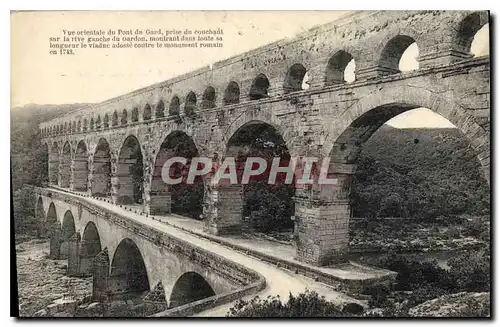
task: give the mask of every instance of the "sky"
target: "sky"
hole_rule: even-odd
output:
[[[11,107],[21,106],[32,103],[42,104],[91,103],[99,102],[179,75],[284,38],[290,38],[317,25],[329,22],[349,13],[344,11],[312,11],[308,12],[284,11],[279,13],[262,11],[216,12],[172,12],[165,12],[59,12],[32,12],[14,13],[11,17],[12,32]],[[205,50],[202,57],[191,49],[121,49],[93,50],[81,49],[73,56],[49,55],[49,37],[62,36],[63,30],[96,29],[150,29],[219,28],[224,29],[224,47]],[[387,123],[396,127],[453,127],[447,120],[429,110],[416,109],[395,117]],[[405,71],[415,69],[418,65],[415,58],[418,54],[417,46],[411,45],[401,59],[400,70]],[[480,55],[489,54],[488,29],[484,27],[473,44],[472,52]],[[355,65],[351,64],[346,70],[346,80],[352,79]]]

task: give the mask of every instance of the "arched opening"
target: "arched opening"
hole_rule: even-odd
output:
[[[96,126],[93,116],[92,118],[91,116],[89,128],[92,132],[95,129],[99,129],[100,127],[100,117],[99,120],[99,128],[97,127]]]
[[[213,289],[210,285],[202,276],[197,273],[193,272],[187,272],[182,275],[175,283],[171,293],[169,307],[172,308],[197,301],[206,298],[216,295]]]
[[[113,256],[108,284],[110,293],[112,294],[114,298],[130,298],[139,297],[149,290],[149,281],[144,261],[139,249],[135,243],[130,239],[126,238],[120,242]]]
[[[73,122],[72,125],[72,133],[75,133],[76,131],[76,122]]]
[[[88,185],[88,173],[89,175],[88,166],[88,151],[85,142],[82,140],[78,143],[75,155],[74,170],[74,189],[77,191],[87,191]]]
[[[251,100],[258,100],[263,98],[268,97],[268,91],[270,84],[268,78],[263,74],[259,74],[254,80],[251,87],[249,94],[250,101]]]
[[[117,178],[118,176],[117,199],[118,204],[127,204],[142,203],[143,189],[143,158],[139,142],[135,136],[131,135],[127,137],[122,146],[119,155]]]
[[[354,58],[347,51],[339,50],[329,59],[326,72],[325,81],[325,85],[328,86],[336,84],[349,83],[355,80],[354,72],[355,64]]]
[[[341,258],[345,260],[349,251],[362,252],[367,248],[383,251],[389,248],[404,251],[409,243],[413,243],[420,230],[424,228],[429,231],[424,240],[420,239],[416,242],[437,242],[443,231],[459,221],[465,222],[469,216],[486,217],[489,221],[489,185],[483,176],[484,172],[469,139],[458,129],[436,112],[408,102],[392,101],[386,104],[374,104],[359,113],[336,139],[330,153],[329,178],[336,178],[336,184],[322,187],[319,197],[326,200],[322,208],[324,212],[317,215],[318,219],[325,219],[321,235],[316,238],[319,253],[307,254],[305,239],[298,242],[298,252],[303,261],[315,261],[306,257],[319,257],[315,264],[326,265]],[[299,231],[306,227],[298,221],[299,239],[313,232],[313,228],[303,234]],[[335,225],[329,226],[327,222],[333,218],[327,215],[335,211]],[[380,237],[384,237],[384,246],[379,248]],[[327,242],[332,239],[336,240],[335,247]],[[435,250],[443,250],[443,246],[436,246]],[[353,112],[359,112],[359,108],[352,108]],[[389,99],[390,95],[381,98]],[[301,208],[298,213],[307,209]]]
[[[259,232],[269,233],[274,232],[287,234],[293,230],[293,221],[291,220],[294,210],[293,198],[295,191],[293,176],[293,171],[286,173],[278,173],[274,181],[269,181],[270,173],[275,157],[280,159],[275,163],[282,167],[290,166],[290,154],[283,138],[275,128],[268,124],[261,121],[252,121],[239,128],[232,136],[228,142],[225,157],[234,157],[238,174],[238,184],[228,183],[223,179],[220,183],[219,199],[223,202],[231,203],[230,209],[222,205],[220,216],[228,221],[240,224],[245,224],[249,227]],[[267,164],[267,169],[259,175],[250,177],[248,181],[243,182],[241,174],[250,157],[263,159]],[[260,164],[252,163],[253,169],[257,169]]]
[[[304,80],[307,70],[302,64],[296,63],[289,68],[287,75],[285,79],[284,88],[284,92],[287,93],[303,90]]]
[[[98,115],[95,122],[95,128],[96,130],[100,130],[101,128],[101,119],[100,115]]]
[[[415,59],[418,55],[418,47],[413,38],[406,35],[398,35],[390,40],[385,46],[382,51],[379,63],[379,75],[387,75],[399,73],[402,71],[409,71],[418,69],[418,61]]]
[[[63,147],[63,149],[61,158],[60,167],[61,181],[60,186],[64,188],[69,188],[70,186],[71,174],[71,147],[69,142],[66,142]]]
[[[181,215],[199,219],[202,212],[202,207],[204,191],[204,184],[201,176],[197,176],[193,183],[187,183],[185,173],[189,166],[189,161],[194,157],[198,156],[198,151],[191,137],[183,132],[178,131],[174,131],[167,136],[161,146],[156,157],[151,186],[151,204],[150,209],[152,214],[164,214],[172,212]],[[188,161],[186,165],[179,163],[174,163],[169,170],[169,176],[173,179],[182,178],[181,183],[173,185],[166,184],[162,175],[163,167],[166,161],[173,157],[180,157],[184,158]]]
[[[74,219],[72,213],[68,210],[65,214],[63,218],[62,228],[61,233],[60,258],[61,259],[67,259],[68,257],[69,241],[71,237],[76,231]]]
[[[121,125],[127,125],[128,123],[128,114],[126,109],[124,109],[122,113],[121,120]]]
[[[225,91],[223,101],[225,105],[235,104],[239,103],[240,99],[240,89],[238,83],[234,81],[233,81],[228,84],[228,85]]]
[[[174,116],[178,116],[180,112],[180,101],[178,97],[176,96],[174,96],[171,100],[169,107],[169,115],[170,117]]]
[[[87,118],[84,118],[83,125],[83,131],[87,131],[88,127],[88,122]]]
[[[135,107],[134,109],[133,107],[131,121],[133,122],[137,122],[139,118],[139,111],[137,107]]]
[[[82,276],[92,276],[92,261],[101,251],[101,245],[100,238],[98,230],[96,226],[93,222],[88,222],[85,227],[81,241],[80,250],[79,257],[80,255],[80,272]]]
[[[151,106],[148,104],[146,104],[144,110],[143,115],[143,119],[144,121],[148,121],[152,119],[152,113]]]
[[[101,138],[98,143],[94,154],[93,167],[93,179],[91,182],[91,190],[92,196],[105,197],[109,195],[111,188],[111,161],[110,148],[108,143],[105,138]]]
[[[161,100],[157,103],[156,108],[156,118],[160,118],[164,117],[165,113],[165,109],[164,102]]]
[[[466,54],[474,54],[472,51],[472,45],[475,39],[479,39],[476,42],[482,43],[481,50],[482,52],[486,52],[486,46],[489,54],[489,18],[487,13],[472,13],[463,19],[463,20],[460,24],[456,33],[454,43],[458,50]],[[478,35],[479,31],[482,33]]]
[[[210,86],[208,86],[205,90],[203,95],[202,104],[202,108],[205,109],[214,108],[216,105],[215,101],[216,99],[216,93],[214,88]]]
[[[113,112],[112,121],[112,126],[117,126],[118,124],[118,114],[116,110]]]
[[[65,121],[63,129],[63,133],[65,134],[69,132],[70,128],[68,128],[68,123],[66,122]]]
[[[104,129],[108,129],[109,127],[109,118],[108,114],[105,114],[103,122],[104,123],[103,126],[104,124]]]
[[[57,215],[55,206],[53,202],[51,202],[47,213],[46,228],[48,232],[50,240],[50,252],[49,256],[53,259],[58,259],[60,254],[60,246],[61,230]]]
[[[81,130],[81,124],[82,126],[81,121],[82,120],[78,120],[77,125],[77,131],[80,132]]]
[[[55,142],[53,142],[51,150],[50,148],[49,163],[49,183],[53,185],[57,185],[59,182],[59,145]]]
[[[474,57],[489,56],[490,52],[489,47],[489,28],[490,28],[489,24],[486,24],[480,28],[475,35],[471,44],[470,51],[470,52]]]
[[[187,116],[192,116],[196,111],[196,103],[197,101],[196,94],[192,91],[187,94],[186,99],[184,107],[184,112],[186,115]]]

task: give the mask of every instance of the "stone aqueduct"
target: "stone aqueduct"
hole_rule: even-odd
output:
[[[402,112],[420,107],[428,108],[448,119],[467,137],[478,158],[488,182],[490,178],[490,57],[473,57],[469,52],[475,32],[490,21],[488,12],[441,11],[384,11],[379,12],[360,12],[308,31],[292,39],[277,42],[178,77],[93,105],[88,106],[39,125],[49,163],[49,184],[95,196],[108,196],[114,204],[126,203],[135,195],[129,170],[133,165],[142,164],[143,185],[139,195],[144,213],[151,215],[170,212],[170,192],[153,172],[169,153],[166,140],[173,134],[179,134],[191,140],[200,156],[223,158],[230,153],[228,143],[236,133],[253,124],[268,124],[282,137],[292,156],[331,157],[330,174],[342,182],[334,188],[297,189],[295,195],[295,227],[297,238],[297,259],[316,266],[345,261],[348,250],[348,224],[350,215],[349,190],[361,146],[383,123]],[[243,224],[241,188],[233,186],[210,187],[210,181],[205,180],[203,214],[207,231],[216,234],[237,233]],[[419,68],[410,72],[399,72],[398,63],[405,49],[412,43],[417,43]],[[354,58],[356,66],[354,82],[345,83],[344,68]],[[302,82],[307,72],[310,87],[302,90]]]

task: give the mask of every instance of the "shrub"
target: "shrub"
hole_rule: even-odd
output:
[[[347,317],[352,315],[343,312],[341,308],[338,307],[313,291],[308,290],[295,296],[291,294],[288,301],[284,303],[280,300],[279,296],[270,296],[266,299],[260,299],[258,296],[248,301],[239,300],[230,310],[227,317]]]
[[[448,264],[450,267],[450,273],[456,284],[456,289],[462,291],[479,292],[490,291],[490,257],[483,251],[473,252],[471,251],[455,257],[448,260]]]

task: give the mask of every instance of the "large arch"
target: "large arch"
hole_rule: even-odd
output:
[[[325,265],[335,262],[347,260],[349,239],[349,221],[352,213],[351,190],[358,157],[362,146],[379,127],[392,118],[406,111],[418,108],[427,108],[447,119],[465,135],[475,149],[479,160],[483,166],[485,179],[489,182],[489,135],[483,128],[479,126],[469,114],[452,100],[423,89],[407,86],[401,86],[397,88],[379,90],[379,92],[363,98],[340,116],[332,126],[323,146],[322,157],[330,157],[329,178],[334,178],[337,182],[333,185],[323,186],[317,190],[317,198],[321,199],[321,209],[313,216],[309,215],[311,208],[315,206],[301,193],[296,204],[296,228],[298,232],[297,253],[299,260],[318,265]],[[307,216],[308,224],[304,223],[304,216]],[[323,233],[317,234],[318,228],[322,229]],[[331,223],[334,216],[335,224]],[[333,217],[330,212],[336,213]]]
[[[215,291],[213,289],[209,283],[199,274],[195,272],[187,272],[180,276],[174,285],[171,294],[169,303],[169,307],[172,308],[197,301],[206,298],[216,295]]]
[[[261,73],[253,80],[249,93],[249,99],[252,100],[257,100],[268,97],[269,96],[268,92],[269,86],[270,88],[270,83],[266,75],[265,75]]]
[[[85,142],[82,140],[78,143],[75,155],[74,166],[74,171],[73,176],[74,184],[73,186],[75,191],[87,191],[88,185],[88,177],[89,173],[88,166],[88,150]]]
[[[143,157],[139,141],[135,136],[129,135],[125,140],[120,150],[118,161],[118,166],[117,175],[118,179],[117,196],[117,204],[125,204],[142,203],[143,199]]]
[[[64,215],[62,223],[61,232],[60,259],[67,259],[69,250],[69,241],[70,239],[76,231],[75,223],[73,215],[68,209]]]
[[[71,152],[71,146],[69,142],[66,142],[63,147],[63,148],[60,165],[60,171],[61,179],[60,186],[64,188],[68,188],[70,187],[71,177],[71,163],[72,159]]]
[[[148,276],[144,261],[141,253],[135,242],[127,238],[120,242],[114,253],[111,266],[108,284],[109,290],[112,295],[117,298],[127,298],[139,296],[150,289]]]
[[[96,226],[93,222],[88,222],[85,227],[81,241],[80,250],[79,257],[80,255],[80,274],[83,276],[88,276],[92,275],[93,268],[92,263],[93,259],[101,252],[101,245],[100,236],[98,230]]]
[[[60,158],[59,147],[57,142],[54,142],[52,145],[49,156],[49,183],[55,185],[57,185],[59,180],[59,166]]]
[[[278,174],[273,182],[267,182],[275,158],[281,158],[275,163],[281,166],[288,166],[291,158],[287,145],[280,132],[273,126],[263,121],[253,120],[242,125],[233,133],[227,143],[224,158],[234,158],[238,174],[238,184],[232,183],[228,180],[222,180],[219,184],[219,200],[222,204],[219,209],[219,220],[217,224],[217,234],[238,232],[243,224],[262,232],[289,230],[293,228],[292,216],[294,205],[292,199],[295,191],[293,177],[293,171],[288,174]],[[252,177],[247,181],[243,182],[241,174],[249,157],[263,158],[267,165],[267,169],[257,176]],[[259,164],[254,163],[252,167],[256,169]],[[231,205],[224,205],[224,203],[231,203]]]
[[[397,35],[390,39],[384,47],[382,51],[378,62],[379,70],[379,75],[388,75],[398,73],[400,72],[400,61],[403,55],[410,45],[417,43],[413,37],[406,35]]]
[[[93,178],[91,184],[91,192],[92,196],[105,197],[109,195],[111,188],[111,162],[110,147],[106,139],[101,138],[97,144],[93,159]]]
[[[457,50],[466,54],[470,54],[471,50],[471,46],[475,35],[484,25],[489,24],[489,17],[487,12],[483,11],[481,12],[475,12],[468,15],[461,21],[458,27],[453,36],[453,44]]]
[[[287,93],[303,90],[303,81],[307,71],[305,67],[301,63],[296,63],[289,68],[284,82],[284,92]]]
[[[174,185],[169,185],[165,183],[162,173],[163,167],[167,160],[173,157],[178,157],[185,158],[188,162],[192,158],[198,156],[198,151],[192,138],[182,131],[172,131],[163,141],[157,153],[151,184],[151,203],[150,210],[151,214],[163,214],[172,212],[198,219],[202,213],[203,191],[203,181],[201,176],[197,177],[193,184],[188,184],[183,177],[181,183]],[[182,177],[184,169],[189,166],[181,163],[174,163],[169,170],[169,176],[174,179]]]

